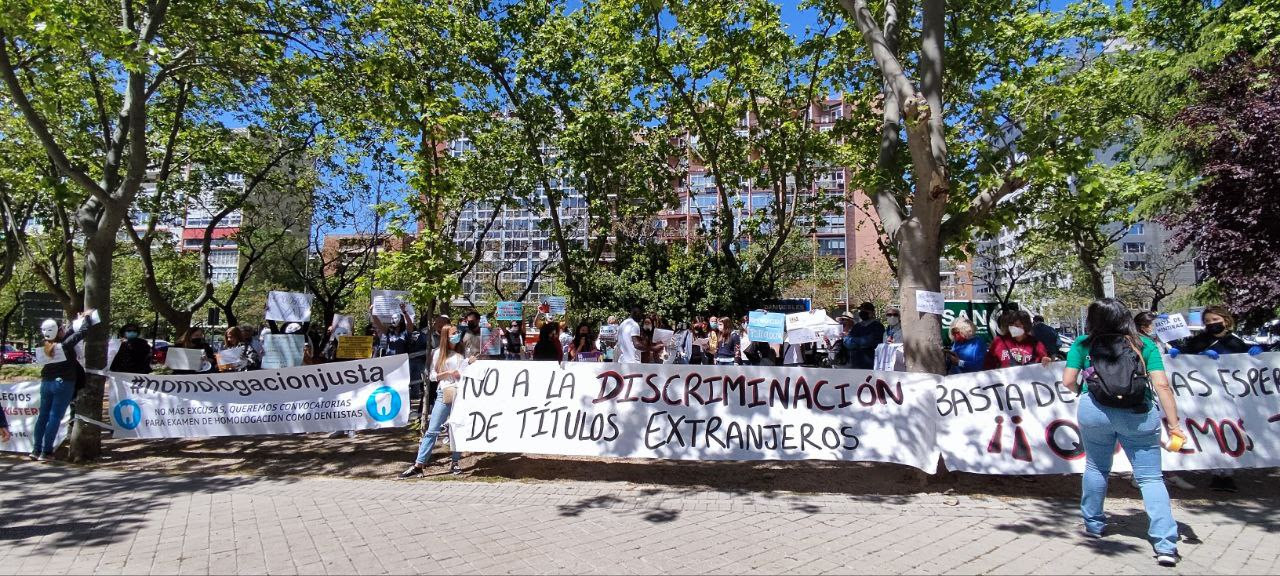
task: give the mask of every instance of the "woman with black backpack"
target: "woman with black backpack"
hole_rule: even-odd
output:
[[[1174,395],[1169,385],[1160,352],[1153,341],[1140,335],[1127,308],[1115,299],[1106,298],[1094,302],[1088,307],[1085,335],[1077,339],[1068,352],[1063,378],[1064,385],[1080,394],[1077,419],[1085,451],[1086,466],[1082,482],[1081,510],[1085,524],[1084,535],[1096,538],[1104,536],[1105,516],[1103,509],[1115,447],[1118,441],[1131,462],[1149,519],[1148,535],[1161,566],[1175,566],[1179,558],[1176,547],[1178,528],[1172,515],[1168,492],[1162,478],[1160,436],[1162,415],[1172,437],[1183,438]],[[1085,375],[1083,387],[1076,384],[1081,372]]]

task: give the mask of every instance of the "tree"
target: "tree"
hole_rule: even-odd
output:
[[[1174,250],[1194,249],[1199,265],[1215,279],[1227,303],[1241,318],[1255,321],[1274,313],[1280,303],[1280,286],[1274,280],[1274,272],[1280,264],[1280,234],[1275,223],[1280,221],[1280,189],[1275,168],[1280,165],[1280,68],[1274,55],[1253,59],[1241,53],[1217,67],[1194,74],[1200,90],[1194,103],[1181,112],[1179,120],[1188,130],[1188,138],[1183,141],[1187,154],[1199,168],[1200,178],[1191,204],[1185,212],[1170,218],[1173,227],[1172,246]]]
[[[88,367],[104,367],[111,314],[112,262],[119,230],[153,166],[170,164],[178,147],[169,134],[185,108],[184,99],[195,93],[207,97],[209,117],[235,113],[237,104],[258,99],[270,82],[270,70],[282,61],[287,48],[302,49],[339,13],[324,7],[322,0],[286,4],[253,2],[230,5],[208,2],[170,4],[168,0],[108,2],[16,0],[4,3],[0,43],[0,75],[5,87],[5,108],[19,116],[48,159],[75,192],[57,198],[76,230],[64,240],[83,243],[83,262],[75,268],[82,279],[83,300],[75,297],[73,307],[97,308],[105,322],[91,330],[86,343]],[[76,422],[70,435],[72,461],[94,460],[100,452],[100,429]],[[90,376],[91,384],[77,397],[76,410],[83,414],[98,414],[102,407],[102,377]]]
[[[1192,262],[1192,253],[1188,251],[1175,252],[1163,245],[1147,246],[1145,254],[1139,260],[1129,260],[1134,264],[1127,265],[1122,262],[1117,266],[1116,293],[1119,298],[1134,307],[1158,312],[1162,303],[1167,299],[1185,293],[1191,286],[1191,282],[1183,283],[1178,274],[1188,264]]]

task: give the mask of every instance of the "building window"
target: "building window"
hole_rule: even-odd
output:
[[[1145,271],[1147,268],[1147,262],[1139,260],[1129,260],[1125,261],[1123,266],[1125,271]]]
[[[1130,254],[1141,254],[1145,253],[1145,243],[1139,242],[1125,242],[1122,246],[1122,252]]]
[[[1131,225],[1127,233],[1127,234],[1132,236],[1141,235],[1145,234],[1145,223],[1136,223]]]

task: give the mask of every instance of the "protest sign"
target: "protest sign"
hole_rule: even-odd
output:
[[[400,317],[401,313],[400,306],[401,302],[405,302],[407,311],[410,316],[416,316],[412,303],[407,302],[408,293],[404,291],[390,290],[372,290],[371,295],[373,314],[385,322],[391,322]]]
[[[301,323],[310,321],[313,296],[309,294],[292,292],[276,291],[269,291],[267,301],[265,319],[280,322],[296,322]]]
[[[66,354],[60,343],[52,347],[52,355],[46,354],[44,346],[40,345],[35,346],[34,350],[35,364],[40,365],[62,362],[67,359]]]
[[[262,368],[271,369],[301,366],[303,362],[305,336],[301,334],[268,334],[263,339],[263,349]]]
[[[753,342],[783,343],[784,338],[786,315],[779,313],[773,313],[762,311],[751,311],[748,317],[748,337]]]
[[[785,339],[786,343],[795,345],[822,341],[824,334],[832,330],[839,331],[839,324],[828,315],[825,310],[812,310],[814,311],[799,312],[786,315],[785,325],[786,329]]]
[[[343,359],[362,359],[372,357],[372,351],[374,343],[374,336],[339,336],[337,349],[335,353],[336,358]]]
[[[555,316],[562,316],[566,313],[567,307],[567,302],[565,297],[557,296],[550,296],[545,299],[547,306],[547,312]]]
[[[1162,314],[1156,317],[1154,321],[1154,328],[1159,339],[1166,343],[1170,343],[1179,340],[1190,337],[1192,335],[1185,319],[1181,314],[1176,313],[1174,314]]]
[[[353,318],[348,315],[335,314],[331,325],[333,330],[332,334],[335,336],[350,335],[354,332],[354,325]]]
[[[41,383],[36,380],[10,383],[0,383],[0,404],[3,408],[9,427],[11,438],[6,442],[0,442],[0,451],[30,453],[35,449],[34,430],[39,411]],[[58,430],[54,444],[55,448],[65,440],[71,413],[68,410],[57,424]]]
[[[466,451],[657,458],[685,460],[794,460],[807,459],[898,462],[933,473],[937,464],[935,398],[936,376],[908,373],[763,367],[570,363],[563,368],[554,363],[482,361],[467,367],[450,418],[455,449]]]
[[[905,347],[903,343],[883,343],[876,346],[874,354],[873,365],[873,369],[885,371],[905,371]]]
[[[108,374],[110,414],[116,438],[169,438],[300,433],[407,426],[409,406],[408,384],[409,378],[408,356],[401,355],[370,360],[332,363],[286,369],[193,376]]]
[[[190,349],[171,346],[166,350],[165,357],[166,359],[165,366],[173,370],[188,371],[199,371],[206,370],[211,367],[208,359],[204,358],[204,350],[198,349]]]
[[[1076,413],[1079,398],[1060,382],[1063,363],[1046,366],[1028,366],[951,376],[941,380],[937,392],[937,414],[940,418],[938,443],[949,470],[990,474],[1045,474],[1083,472],[1084,454]],[[1280,375],[1280,352],[1255,356],[1241,354],[1223,355],[1217,360],[1202,356],[1165,357],[1165,371],[1176,396],[1181,425],[1188,438],[1180,453],[1163,452],[1164,470],[1189,470],[1280,466],[1280,387],[1275,376]],[[1113,470],[1124,471],[1132,469],[1123,454],[1116,456]]]
[[[217,361],[219,371],[231,371],[237,369],[240,365],[243,359],[243,349],[238,346],[225,349],[217,353]]]
[[[495,317],[498,321],[521,321],[523,318],[523,302],[501,301],[497,303]]]
[[[90,327],[100,323],[100,314],[96,309],[91,311],[83,317],[72,320],[71,327],[73,331],[78,331],[85,325],[86,321]]]
[[[916,290],[915,294],[916,298],[916,309],[918,313],[929,313],[941,315],[946,311],[944,296],[941,292],[933,292],[921,290]]]
[[[654,330],[652,341],[655,344],[661,344],[665,345],[671,343],[674,337],[674,331],[665,329],[658,328]]]

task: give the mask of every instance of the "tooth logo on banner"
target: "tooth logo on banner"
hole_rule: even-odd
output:
[[[366,412],[370,418],[378,422],[392,421],[400,411],[402,402],[399,393],[389,386],[381,386],[370,393],[366,403]]]
[[[126,430],[132,430],[138,427],[142,420],[142,410],[139,404],[132,400],[126,399],[116,404],[112,412],[113,416],[113,420],[116,425]]]

